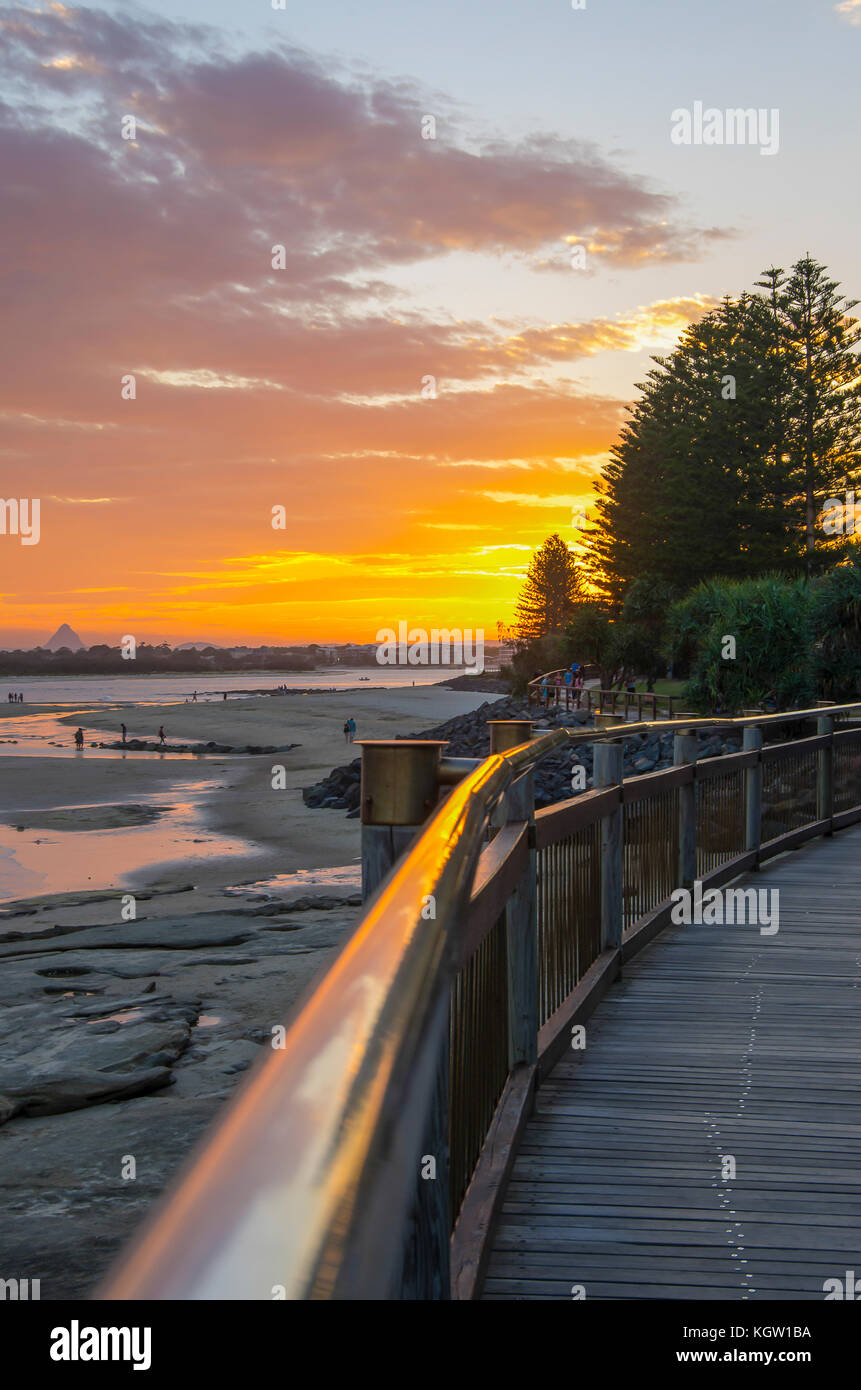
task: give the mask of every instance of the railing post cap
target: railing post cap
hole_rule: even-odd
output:
[[[490,736],[490,753],[502,753],[530,741],[536,721],[528,719],[511,719],[507,720],[487,720]]]
[[[366,739],[356,741],[362,749],[362,762],[360,812],[363,825],[386,825],[409,826],[422,824],[437,805],[441,751],[448,744],[448,740]]]

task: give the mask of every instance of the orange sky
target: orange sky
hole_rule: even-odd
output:
[[[420,82],[326,59],[280,40],[245,43],[210,24],[191,29],[167,17],[52,5],[12,7],[0,13],[0,63],[10,104],[0,110],[0,179],[4,208],[4,332],[0,340],[0,494],[41,499],[40,544],[0,535],[0,644],[33,646],[66,620],[89,642],[211,640],[218,642],[372,641],[382,626],[485,628],[510,621],[529,554],[554,530],[576,545],[573,513],[590,503],[594,481],[653,352],[661,352],[722,293],[714,263],[732,266],[734,289],[750,282],[767,258],[756,246],[743,267],[731,261],[740,231],[729,218],[701,217],[680,183],[648,174],[612,145],[573,134],[576,123],[486,135],[481,113],[458,108],[463,91],[429,95]],[[440,113],[437,139],[421,138],[426,110]],[[753,151],[747,178],[772,174]],[[135,140],[121,138],[121,119],[136,117]],[[286,507],[286,527],[272,529],[272,507]],[[134,375],[136,398],[122,399],[121,382]],[[574,247],[586,248],[586,266],[571,268]],[[667,136],[661,159],[678,157]]]

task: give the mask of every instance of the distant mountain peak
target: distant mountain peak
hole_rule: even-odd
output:
[[[62,623],[52,637],[41,645],[43,649],[55,652],[65,648],[75,651],[84,649],[85,645],[77,634],[67,623]]]

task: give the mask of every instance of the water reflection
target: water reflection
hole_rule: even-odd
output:
[[[0,903],[44,894],[73,892],[91,888],[127,888],[132,877],[144,870],[168,871],[174,866],[192,874],[195,862],[232,857],[249,860],[249,866],[265,852],[251,842],[210,830],[202,823],[202,797],[219,784],[208,779],[171,788],[171,795],[181,790],[185,798],[164,808],[165,791],[135,798],[138,805],[162,808],[157,818],[142,824],[108,825],[113,811],[119,819],[128,814],[129,806],[102,803],[21,814],[21,821],[29,817],[42,820],[43,825],[17,829],[15,825],[0,825]],[[64,814],[70,820],[91,813],[97,821],[101,813],[105,828],[63,830],[56,823]],[[54,821],[46,830],[43,821]]]
[[[303,869],[237,885],[223,890],[229,895],[262,894],[278,894],[311,888],[323,888],[355,891],[361,887],[361,868],[358,862],[353,864],[313,869]]]
[[[58,716],[51,714],[34,714],[10,717],[0,721],[0,755],[87,758],[164,760],[164,758],[188,760],[222,755],[199,752],[180,753],[99,747],[92,744],[120,741],[120,733],[109,730],[88,730],[85,722],[88,711],[70,709],[67,713],[81,719],[85,737],[84,749],[76,749],[74,741],[75,725],[62,723]],[[129,729],[128,739],[140,738],[156,742],[155,732]]]

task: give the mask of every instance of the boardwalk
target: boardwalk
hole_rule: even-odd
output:
[[[583,1286],[586,1299],[824,1299],[823,1282],[861,1268],[861,828],[857,827],[773,861],[738,885],[780,889],[780,928],[776,936],[761,936],[757,927],[671,927],[629,965],[589,1023],[586,1054],[569,1053],[541,1088],[518,1155],[493,1245],[483,1296],[488,1299],[571,1299],[573,1286]],[[722,1159],[735,1158],[736,1177],[722,1178]]]

